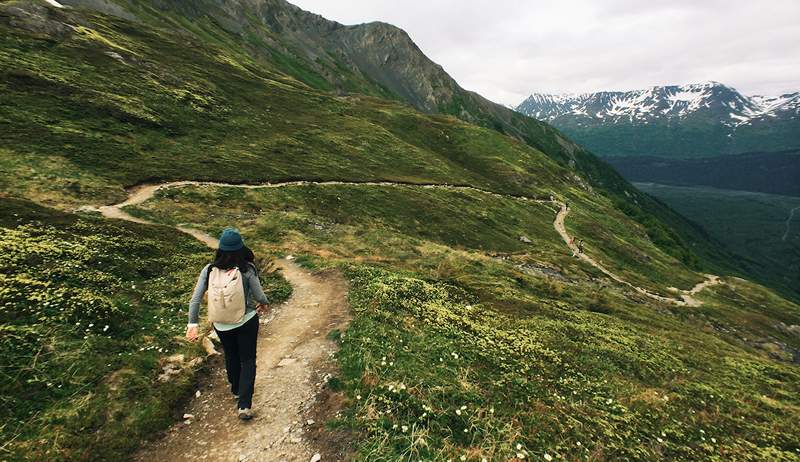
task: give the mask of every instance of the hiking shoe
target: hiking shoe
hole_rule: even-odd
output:
[[[253,415],[253,411],[249,408],[244,408],[246,409],[238,409],[238,415],[239,419],[244,420],[248,420],[252,419]]]

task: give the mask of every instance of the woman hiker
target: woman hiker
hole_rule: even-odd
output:
[[[259,326],[258,310],[263,308],[268,302],[260,283],[252,251],[246,247],[239,231],[233,228],[226,228],[220,238],[214,261],[204,267],[200,274],[189,304],[189,321],[186,334],[187,340],[194,341],[199,338],[198,323],[200,303],[204,293],[208,292],[208,315],[223,345],[227,376],[232,392],[238,399],[238,417],[244,421],[253,418],[252,403],[256,371],[256,348]]]

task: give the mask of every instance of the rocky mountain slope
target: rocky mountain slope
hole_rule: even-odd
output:
[[[773,97],[756,96],[748,97],[725,85],[715,82],[697,84],[656,87],[628,92],[612,91],[571,95],[532,94],[516,108],[519,112],[551,123],[594,152],[607,156],[630,155],[651,155],[669,157],[700,157],[756,151],[774,151],[800,147],[800,93],[796,92]]]
[[[290,75],[315,88],[342,94],[357,93],[401,100],[424,112],[453,115],[465,121],[501,131],[517,138],[565,163],[571,163],[586,174],[590,181],[600,181],[613,173],[599,172],[590,155],[550,127],[464,89],[438,65],[425,56],[405,31],[392,25],[379,22],[347,26],[303,10],[283,0],[162,0],[150,2],[137,2],[125,0],[64,0],[62,4],[88,9],[165,27],[175,27],[189,31],[225,47],[237,54],[245,52],[262,63]]]

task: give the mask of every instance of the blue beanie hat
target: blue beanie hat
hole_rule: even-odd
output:
[[[236,228],[228,227],[223,230],[219,240],[219,250],[226,251],[234,251],[242,249],[244,246],[244,242],[240,233]]]

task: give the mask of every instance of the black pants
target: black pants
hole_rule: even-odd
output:
[[[259,318],[257,314],[241,326],[228,331],[216,331],[223,345],[227,377],[233,393],[239,395],[238,409],[251,408],[256,372],[256,349],[259,326]]]

